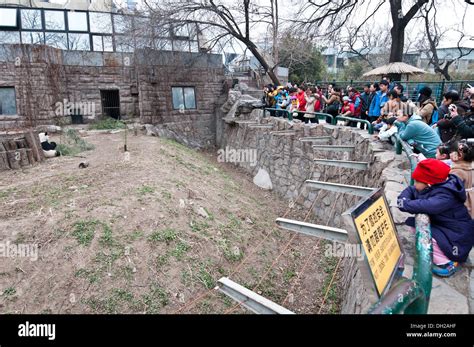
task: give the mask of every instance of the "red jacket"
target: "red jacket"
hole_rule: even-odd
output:
[[[349,102],[347,104],[343,104],[342,108],[341,109],[340,114],[343,114],[349,111],[350,111],[352,115],[351,114],[352,118],[354,116],[355,108],[353,103]]]
[[[317,98],[315,103],[314,112],[320,112],[322,108],[322,93],[320,92],[316,94],[320,97],[318,98]]]
[[[306,111],[306,104],[305,93],[306,92],[302,91],[298,94],[297,93],[297,97],[299,104],[299,111]]]
[[[362,101],[359,93],[354,93],[351,98],[351,103],[355,106],[357,99],[358,98],[359,98],[359,102],[357,107],[355,107],[353,114],[354,117],[360,117],[362,108]]]

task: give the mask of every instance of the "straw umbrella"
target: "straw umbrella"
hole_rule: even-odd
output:
[[[399,74],[406,75],[408,81],[408,76],[413,75],[417,75],[426,74],[427,72],[414,66],[401,62],[393,62],[374,69],[362,75],[365,77],[385,75]]]

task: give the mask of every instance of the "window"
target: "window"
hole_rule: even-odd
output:
[[[65,30],[65,19],[64,12],[62,11],[45,10],[44,12],[45,16],[45,28],[48,30]]]
[[[116,35],[115,37],[116,51],[119,52],[133,52],[134,50],[134,45],[131,41],[129,37],[120,35]]]
[[[41,32],[22,32],[21,35],[21,39],[23,44],[44,44],[44,34]]]
[[[39,30],[43,29],[42,28],[41,10],[28,10],[25,9],[21,10],[21,17],[22,29]]]
[[[128,32],[132,30],[132,17],[128,16],[118,15],[114,15],[113,17],[114,23],[114,27],[115,33],[123,34]]]
[[[17,19],[17,9],[0,8],[0,27],[7,27],[14,28],[18,26]]]
[[[173,87],[172,89],[173,109],[196,109],[195,91],[195,87]]]
[[[199,48],[198,41],[191,41],[190,44],[190,51],[193,52],[199,52]]]
[[[96,33],[106,33],[111,34],[112,32],[112,22],[111,15],[106,13],[100,13],[90,12],[89,16],[90,20],[90,31]]]
[[[19,32],[8,32],[10,31],[2,32],[0,30],[0,41],[1,43],[12,44],[17,44],[21,43],[20,41],[20,37]]]
[[[16,104],[16,100],[15,91],[14,87],[0,87],[0,115],[16,115],[17,113]]]
[[[103,36],[103,47],[105,52],[113,52],[113,43],[112,36]]]
[[[176,51],[189,52],[190,50],[190,42],[188,41],[180,40],[176,40],[174,41],[173,42],[173,50]]]
[[[93,50],[95,51],[99,51],[112,52],[113,50],[112,36],[110,36],[92,35],[93,43]]]
[[[69,30],[72,31],[88,31],[87,14],[84,12],[68,12],[68,22]]]
[[[46,32],[45,35],[45,39],[46,45],[47,45],[60,49],[68,50],[67,39],[67,35],[64,33]]]
[[[69,34],[69,49],[72,50],[82,50],[89,51],[90,49],[90,42],[89,35],[87,34]]]
[[[168,51],[172,51],[172,42],[171,40],[163,39],[156,39],[155,42],[155,48],[159,50]]]
[[[190,34],[189,33],[189,29],[187,25],[188,24],[175,24],[173,28],[173,32],[175,37],[181,39],[189,39]]]

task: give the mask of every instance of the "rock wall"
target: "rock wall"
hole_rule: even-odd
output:
[[[358,202],[361,198],[350,195],[306,189],[303,184],[308,179],[378,188],[383,186],[399,232],[402,245],[410,244],[410,235],[402,226],[406,216],[397,209],[396,199],[399,193],[409,183],[409,172],[405,168],[406,157],[396,155],[393,147],[371,141],[371,136],[365,131],[354,128],[324,124],[309,126],[299,123],[291,125],[285,120],[280,118],[262,118],[262,110],[255,110],[251,113],[234,119],[225,119],[217,126],[222,128],[218,142],[223,150],[256,150],[256,163],[245,162],[235,163],[252,175],[263,169],[268,173],[273,189],[283,198],[294,201],[307,209],[311,208],[313,201],[317,201],[312,210],[315,223],[347,229],[341,214]],[[356,258],[344,258],[339,284],[343,295],[342,313],[365,313],[376,299],[372,283],[364,283]],[[356,145],[355,152],[326,152],[314,150],[311,142],[303,142],[298,139],[310,136],[318,137],[329,136],[331,145]],[[313,162],[314,158],[327,159],[334,159],[369,162],[369,170],[363,171],[318,165]]]
[[[83,103],[93,106],[93,114],[84,115],[84,119],[87,123],[103,116],[103,107],[100,90],[118,90],[120,102],[120,114],[123,119],[140,118],[141,123],[154,125],[161,129],[162,133],[170,135],[177,134],[178,140],[186,139],[200,147],[211,147],[215,145],[216,123],[216,111],[224,102],[223,92],[224,72],[221,56],[212,54],[156,51],[147,49],[138,50],[134,53],[114,53],[63,51],[46,46],[22,45],[0,45],[0,87],[15,87],[17,115],[0,116],[0,129],[9,129],[47,125],[60,125],[70,123],[71,117],[57,112],[59,103],[71,102],[79,104]],[[195,92],[196,109],[174,109],[172,102],[172,87],[193,87]]]

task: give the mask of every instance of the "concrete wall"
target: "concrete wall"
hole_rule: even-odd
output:
[[[253,149],[257,151],[257,165],[253,166],[249,163],[236,164],[254,176],[261,168],[268,172],[272,182],[273,190],[286,199],[294,199],[306,212],[315,200],[312,219],[316,223],[350,230],[341,216],[341,214],[357,203],[360,198],[345,194],[337,194],[332,192],[311,190],[304,187],[303,182],[308,179],[378,188],[385,186],[385,194],[390,205],[392,213],[400,231],[406,216],[398,211],[396,201],[398,194],[406,185],[408,172],[404,171],[405,157],[396,155],[392,147],[374,143],[366,131],[324,124],[309,128],[300,123],[290,127],[287,121],[277,118],[264,118],[260,121],[269,125],[272,129],[254,128],[250,124],[239,123],[243,117],[238,117],[232,122],[218,124],[218,128],[222,128],[218,142],[221,148],[238,149]],[[355,258],[346,257],[343,261],[338,285],[342,290],[342,313],[365,313],[377,299],[372,283],[364,280],[360,271],[360,267]],[[357,150],[352,153],[314,151],[311,143],[298,141],[304,136],[330,136],[332,145],[356,145]],[[312,164],[314,158],[329,159],[339,159],[368,162],[370,166],[368,171],[359,171]],[[253,111],[246,119],[251,120],[261,116],[261,111]],[[401,237],[402,245],[412,243],[404,233]],[[355,243],[354,238],[350,242]]]

